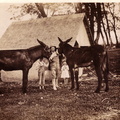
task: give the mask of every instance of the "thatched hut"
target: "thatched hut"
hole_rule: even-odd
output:
[[[0,48],[1,50],[6,49],[23,49],[31,47],[38,44],[36,40],[37,38],[42,41],[46,43],[47,45],[51,46],[53,45],[58,46],[59,42],[57,37],[59,37],[64,40],[69,39],[67,38],[73,37],[73,38],[70,44],[73,46],[76,40],[80,46],[88,46],[92,43],[90,35],[88,35],[89,31],[88,26],[85,24],[84,23],[85,15],[83,14],[73,14],[71,15],[56,16],[52,17],[44,18],[34,20],[22,21],[12,23],[8,28],[0,40]],[[7,78],[15,77],[15,80],[18,75],[21,80],[21,77],[19,75],[20,72],[17,71],[13,72],[7,72],[3,71],[2,74],[3,79]],[[30,73],[29,74],[29,79],[37,78],[37,72],[36,68],[37,64],[36,62],[31,69]],[[16,73],[16,77],[15,75]]]

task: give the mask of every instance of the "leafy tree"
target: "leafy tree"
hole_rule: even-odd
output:
[[[74,4],[70,3],[28,3],[24,4],[16,5],[11,5],[9,9],[9,11],[13,13],[13,16],[10,18],[16,20],[20,20],[21,18],[27,14],[32,15],[30,16],[35,15],[36,15],[38,19],[39,18],[44,17],[57,15],[60,14],[70,14],[75,12],[74,8]],[[19,13],[15,12],[18,11],[19,11]]]

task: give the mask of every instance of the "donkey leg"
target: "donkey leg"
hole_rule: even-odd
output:
[[[75,69],[75,74],[76,86],[76,90],[79,90],[79,86],[78,79],[78,69]]]
[[[0,82],[2,82],[1,73],[1,69],[0,72]]]
[[[108,92],[109,91],[108,80],[108,76],[109,72],[108,63],[107,56],[106,56],[102,65],[102,67],[103,75],[106,86],[105,91]]]
[[[100,93],[101,86],[102,82],[102,76],[100,67],[96,67],[98,68],[95,67],[96,73],[98,78],[98,85],[96,90],[95,91],[96,93]]]
[[[108,81],[108,72],[105,70],[103,73],[106,86],[105,91],[106,92],[110,91],[109,90]]]
[[[24,70],[23,71],[23,81],[22,85],[23,83],[22,88],[23,93],[26,93],[27,92],[27,88],[28,78],[28,71],[30,70],[26,69]]]
[[[74,73],[72,69],[73,68],[70,68],[71,80],[71,86],[70,90],[74,89]]]

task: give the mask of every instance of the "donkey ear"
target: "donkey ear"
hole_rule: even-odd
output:
[[[60,41],[61,44],[63,42],[58,36],[58,40]]]
[[[37,40],[41,46],[42,45],[44,47],[48,46],[47,45],[41,41],[37,39]]]
[[[67,43],[71,41],[72,37],[70,38],[69,39],[65,41]]]

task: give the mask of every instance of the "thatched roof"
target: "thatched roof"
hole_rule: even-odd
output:
[[[43,41],[50,46],[53,45],[54,45],[58,46],[58,42],[59,44],[57,37],[59,37],[64,40],[69,39],[67,38],[73,37],[71,44],[73,45],[76,40],[78,41],[79,45],[88,45],[90,44],[83,22],[84,14],[73,14],[71,15],[56,16],[52,17],[44,18],[34,20],[22,21],[12,23],[8,28],[5,33],[0,40],[0,49],[13,49],[24,48],[28,48],[30,47],[38,44],[36,40],[37,38],[42,41]]]

